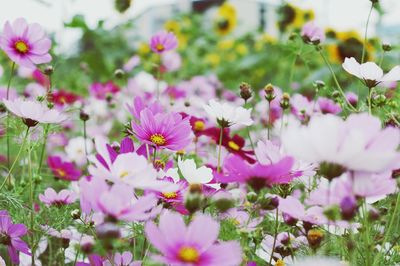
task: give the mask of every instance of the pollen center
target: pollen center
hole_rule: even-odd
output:
[[[126,171],[124,171],[120,173],[120,178],[123,178],[129,175],[130,174]]]
[[[168,199],[175,199],[177,197],[177,193],[175,192],[166,192],[162,193],[163,196]]]
[[[163,51],[165,48],[163,44],[158,44],[157,43],[156,48],[158,51]]]
[[[166,142],[166,140],[164,136],[160,134],[153,134],[152,136],[151,134],[150,141],[159,146],[161,146],[165,144]]]
[[[179,259],[180,259],[184,262],[193,263],[198,262],[199,258],[199,254],[197,250],[195,248],[191,247],[184,246],[179,250],[178,255]]]
[[[205,126],[204,122],[199,120],[200,121],[196,121],[194,124],[194,128],[196,131],[200,131],[204,130]]]
[[[62,169],[56,169],[57,174],[61,177],[65,177],[66,176],[66,172]]]
[[[239,144],[238,146],[235,142],[231,141],[229,141],[228,144],[228,146],[232,149],[236,151],[240,150]]]
[[[19,53],[24,54],[28,52],[29,50],[29,48],[27,44],[23,41],[20,40],[15,43],[15,48]]]

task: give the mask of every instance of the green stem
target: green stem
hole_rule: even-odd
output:
[[[85,153],[87,165],[89,165],[88,155],[87,142],[86,144],[87,137],[86,122],[87,121],[83,121],[83,131],[84,143]]]
[[[278,208],[276,208],[275,226],[274,234],[274,238],[271,252],[269,263],[268,265],[272,265],[272,262],[274,251],[276,244],[277,237],[278,233],[279,221],[278,217],[279,218]]]
[[[224,129],[223,127],[220,127],[219,145],[218,155],[217,168],[217,173],[220,173],[221,156],[222,146],[223,133]]]
[[[7,109],[6,127],[7,135],[6,133],[7,149],[7,166],[9,170],[10,168],[10,145],[9,126],[9,112]],[[10,89],[11,81],[14,75],[15,66],[15,62],[12,63],[11,71],[7,86],[6,97],[7,101],[9,98],[9,93]]]
[[[369,115],[372,115],[372,98],[373,88],[369,88],[368,101],[368,107]]]
[[[362,207],[363,211],[363,224],[364,228],[363,233],[364,237],[365,249],[365,266],[370,266],[371,264],[371,254],[369,236],[370,238],[370,229],[368,219],[367,204],[365,200]]]
[[[372,12],[374,5],[373,1],[368,15],[366,26],[364,37],[364,43],[363,47],[362,54],[361,64],[364,63],[365,57],[365,52],[367,44],[367,36],[369,23]]]
[[[16,164],[17,163],[24,146],[28,136],[29,131],[29,127],[28,126],[25,135],[23,139],[23,141],[17,154],[17,156],[14,161],[5,179],[0,187],[0,192],[1,190],[5,184],[9,179],[14,168]]]
[[[47,123],[44,129],[44,137],[41,149],[39,160],[39,164],[37,172],[39,175],[40,173],[43,162],[44,155],[47,141],[47,139],[49,128],[50,125],[48,124]]]
[[[31,238],[31,254],[32,252],[31,261],[31,265],[35,265],[35,258],[34,253],[35,255],[34,235],[35,237],[34,230],[34,185],[32,172],[31,153],[31,148],[29,144],[28,146],[28,167],[29,171],[30,189],[30,209],[31,207],[30,214],[30,230],[32,235]],[[30,128],[28,128],[27,133],[29,129]]]
[[[323,59],[325,63],[329,69],[336,85],[340,93],[344,99],[348,106],[352,111],[357,111],[351,104],[348,100],[344,93],[344,92],[339,83],[331,65],[325,56],[323,52],[321,47],[317,48],[317,49],[319,53]]]

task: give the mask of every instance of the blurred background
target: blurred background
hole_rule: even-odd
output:
[[[211,12],[213,6],[220,4],[221,0],[134,0],[128,1],[120,0],[1,0],[0,17],[0,24],[4,24],[5,20],[12,20],[18,17],[24,17],[31,22],[37,22],[55,34],[55,39],[59,45],[57,49],[64,51],[69,50],[82,34],[79,30],[64,27],[64,23],[70,22],[75,15],[79,14],[83,16],[87,25],[94,28],[100,20],[104,22],[104,28],[110,29],[119,24],[135,19],[135,25],[141,34],[146,38],[160,29],[167,20],[177,13],[194,11],[203,12]],[[288,3],[304,9],[312,9],[315,13],[314,18],[320,26],[332,28],[342,31],[356,30],[360,33],[364,32],[366,19],[371,5],[369,0],[291,0],[287,1],[275,0],[234,0],[230,1],[238,10],[238,28],[234,31],[238,34],[263,27],[270,35],[277,35],[278,30],[276,26],[277,15],[276,8],[284,3]],[[372,13],[369,31],[370,36],[377,36],[386,41],[395,41],[400,35],[400,0],[380,0],[380,17],[376,10]]]

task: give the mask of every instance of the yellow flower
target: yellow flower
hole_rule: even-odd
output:
[[[138,50],[137,51],[139,55],[145,55],[149,53],[150,52],[150,48],[148,44],[144,42],[141,42],[138,47]]]
[[[228,39],[224,40],[219,41],[217,45],[218,49],[224,50],[228,50],[233,48],[234,44],[234,40]]]
[[[178,22],[179,21],[173,20],[169,20],[165,22],[164,27],[165,30],[172,32],[176,34],[178,34],[180,31],[180,26]]]
[[[207,57],[205,58],[206,62],[212,66],[213,67],[214,67],[218,66],[221,60],[220,56],[218,55],[220,54],[215,53],[211,53],[205,56]]]
[[[248,54],[248,49],[246,45],[242,43],[238,44],[236,47],[236,51],[239,55],[243,56]]]
[[[222,5],[221,5],[217,12],[217,16],[214,22],[217,33],[222,34],[220,35],[225,35],[229,33],[236,27],[237,21],[237,16],[235,7],[227,2],[226,2]]]

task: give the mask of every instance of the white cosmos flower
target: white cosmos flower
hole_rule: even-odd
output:
[[[345,58],[345,61],[342,65],[345,70],[349,73],[361,79],[365,82],[368,87],[374,87],[380,83],[383,82],[397,81],[400,80],[400,66],[396,66],[392,69],[386,74],[384,76],[383,70],[377,65],[373,62],[368,62],[361,64],[356,61],[353,57],[349,58]]]
[[[68,143],[65,148],[65,152],[66,152],[68,158],[76,163],[77,165],[81,166],[85,164],[86,163],[85,142],[84,138],[82,137],[75,137],[77,138],[70,139]],[[92,153],[93,147],[93,143],[90,139],[86,139],[86,146],[88,154]]]
[[[216,188],[221,187],[217,184],[208,184],[213,178],[213,176],[212,169],[205,166],[200,166],[202,167],[197,168],[195,161],[193,159],[183,160],[178,160],[178,166],[181,173],[185,179],[189,184],[203,184]]]
[[[288,153],[296,158],[309,163],[321,163],[323,162],[341,165],[348,170],[372,172],[380,172],[388,170],[396,169],[400,153],[396,151],[400,141],[400,134],[399,129],[391,127],[381,129],[381,121],[376,117],[371,116],[366,113],[360,114],[351,114],[345,122],[339,117],[330,114],[317,116],[312,117],[308,125],[293,126],[289,125],[282,135],[282,143],[284,148]]]
[[[244,125],[249,126],[253,124],[253,120],[251,118],[251,113],[252,109],[246,109],[242,107],[238,107],[227,103],[219,103],[213,99],[210,100],[208,105],[204,105],[203,107],[211,119],[215,121],[221,125],[221,123],[226,124],[225,126],[230,126],[236,124]]]

